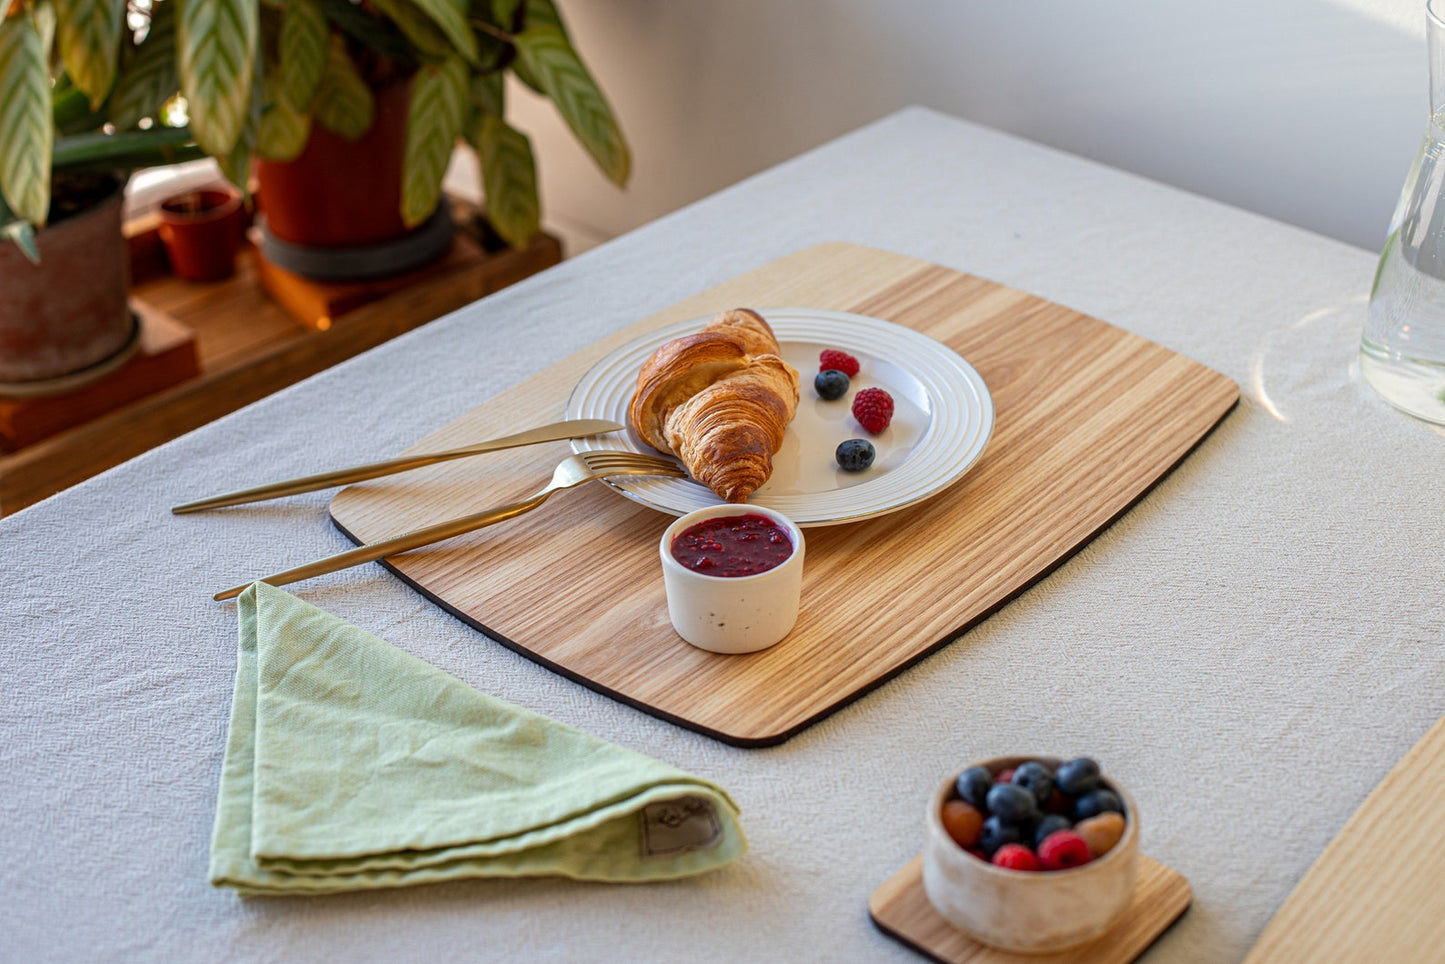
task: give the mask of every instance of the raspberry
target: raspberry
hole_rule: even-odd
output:
[[[1019,871],[1035,871],[1040,869],[1040,864],[1034,853],[1025,846],[1018,844],[1005,844],[996,851],[991,861],[996,866]]]
[[[1055,814],[1047,814],[1033,828],[1032,844],[1035,848],[1051,835],[1062,830],[1071,830],[1075,827],[1067,817]]]
[[[885,390],[878,388],[867,388],[858,392],[854,398],[851,411],[855,419],[869,432],[876,435],[882,433],[889,426],[894,410],[894,401]]]
[[[1050,835],[1038,846],[1038,857],[1044,868],[1050,870],[1062,870],[1086,864],[1092,859],[1088,844],[1082,837],[1072,831],[1060,830]]]
[[[995,778],[996,783],[1000,783],[1007,784],[1011,783],[1016,772],[1015,768],[1007,768],[1000,771]]]
[[[860,369],[859,361],[848,353],[834,349],[825,349],[820,354],[820,371],[831,369],[841,371],[850,377],[855,377]]]

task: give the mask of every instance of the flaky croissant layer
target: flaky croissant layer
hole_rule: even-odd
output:
[[[659,347],[642,366],[628,413],[632,426],[647,443],[662,452],[679,456],[691,475],[728,502],[743,502],[772,475],[772,456],[780,449],[787,428],[797,411],[799,375],[782,359],[776,337],[761,315],[745,308],[719,313],[701,332],[676,338]]]

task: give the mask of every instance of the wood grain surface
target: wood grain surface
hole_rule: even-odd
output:
[[[1141,854],[1134,899],[1124,916],[1105,933],[1087,943],[1064,952],[1049,954],[1015,954],[981,944],[943,918],[929,902],[922,880],[922,855],[914,858],[873,892],[869,902],[869,915],[877,927],[921,953],[947,964],[1104,964],[1126,964],[1139,956],[1188,908],[1193,896],[1188,880],[1172,869]]]
[[[1273,964],[1277,962],[1438,962],[1445,959],[1445,810],[1439,803],[1445,788],[1445,721],[1444,717],[1429,730],[1376,787],[1322,853],[1276,913],[1245,960],[1247,964]]]
[[[1237,403],[1238,387],[1228,379],[1156,344],[1062,306],[995,283],[899,255],[839,242],[810,248],[733,279],[624,329],[467,413],[421,441],[410,452],[452,447],[559,418],[578,379],[605,353],[657,327],[734,307],[803,306],[863,313],[914,328],[960,352],[985,378],[996,406],[996,429],[982,458],[963,479],[930,500],[891,515],[846,525],[809,529],[801,615],[792,635],[769,651],[724,657],[695,649],[676,636],[668,620],[657,546],[670,517],[639,506],[600,484],[568,491],[526,517],[388,560],[389,567],[448,610],[545,666],[638,708],[737,746],[779,743],[938,648],[1044,575],[1135,502],[1191,449]],[[332,518],[352,539],[368,542],[519,498],[540,487],[569,448],[558,443],[465,460],[344,489],[331,503]]]
[[[169,388],[196,376],[200,370],[196,340],[193,332],[166,313],[143,301],[131,298],[130,307],[140,321],[140,343],[133,357],[117,370],[85,385],[59,395],[31,398],[0,398],[0,451],[14,451],[111,412],[135,400]]]

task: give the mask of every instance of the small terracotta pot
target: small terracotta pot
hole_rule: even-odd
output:
[[[233,275],[241,231],[241,194],[231,186],[226,185],[189,191],[164,200],[160,207],[160,233],[175,275],[194,281],[217,281]]]

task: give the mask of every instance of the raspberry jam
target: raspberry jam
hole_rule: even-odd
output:
[[[717,517],[705,520],[688,528],[675,538],[671,546],[671,554],[684,567],[705,575],[725,577],[737,577],[754,575],[778,567],[792,555],[793,547],[787,531],[770,519],[760,515],[744,514]]]

